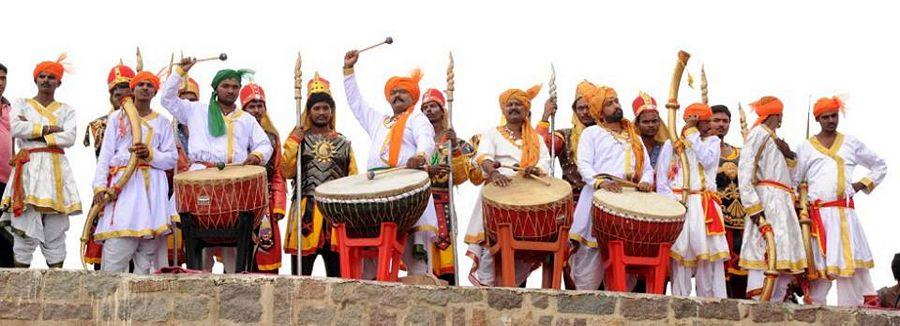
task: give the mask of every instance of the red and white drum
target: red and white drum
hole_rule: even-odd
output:
[[[494,244],[497,240],[498,225],[504,223],[512,225],[513,238],[520,241],[549,242],[556,242],[560,226],[571,226],[573,214],[572,188],[565,180],[550,178],[550,186],[531,178],[513,176],[511,184],[505,187],[500,187],[492,183],[484,186],[482,193],[482,202],[485,230],[489,244]]]
[[[238,212],[251,211],[254,216],[254,226],[258,225],[262,216],[266,210],[268,199],[268,188],[265,168],[258,166],[228,166],[221,170],[214,168],[192,171],[177,174],[174,178],[177,210],[181,213],[192,213],[197,226],[201,229],[232,229],[238,226]],[[205,239],[210,242],[220,241],[225,239]]]
[[[658,255],[658,246],[662,243],[673,243],[679,235],[683,226],[686,209],[678,202],[660,194],[640,192],[629,188],[624,188],[621,193],[615,193],[604,190],[599,190],[594,193],[592,209],[592,233],[597,239],[602,248],[606,248],[609,241],[614,240],[623,240],[625,247],[625,254],[629,256],[637,256],[652,257]]]

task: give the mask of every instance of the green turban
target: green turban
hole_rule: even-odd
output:
[[[211,85],[213,89],[209,103],[208,110],[208,125],[211,136],[218,137],[225,134],[225,124],[222,112],[217,100],[216,90],[221,82],[227,79],[237,79],[239,83],[244,75],[253,74],[253,70],[245,69],[236,70],[230,69],[223,69],[218,71],[212,81]]]

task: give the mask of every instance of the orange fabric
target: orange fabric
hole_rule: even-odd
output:
[[[10,164],[14,165],[14,173],[15,179],[13,184],[12,205],[13,212],[15,217],[21,216],[25,209],[25,199],[24,186],[22,180],[22,174],[25,164],[29,162],[31,153],[43,153],[64,154],[64,150],[62,148],[52,147],[44,147],[42,148],[22,149],[10,160]]]
[[[502,112],[508,102],[512,100],[517,100],[521,102],[527,111],[527,116],[522,125],[521,135],[523,142],[522,151],[519,164],[523,168],[536,166],[540,158],[540,140],[536,132],[530,122],[530,118],[531,102],[537,95],[541,89],[541,85],[536,85],[526,90],[514,89],[509,89],[503,92],[499,97],[500,108]]]
[[[37,80],[38,75],[43,72],[47,72],[55,76],[61,80],[65,71],[65,68],[62,62],[67,57],[65,53],[62,53],[56,61],[44,61],[38,64],[35,68],[33,72],[33,77]]]
[[[719,235],[725,233],[724,221],[722,216],[716,208],[717,207],[721,206],[721,199],[716,191],[703,191],[701,193],[703,205],[703,209],[705,216],[705,222],[707,235]]]
[[[815,104],[813,111],[814,117],[818,118],[822,114],[838,112],[843,111],[844,107],[844,103],[838,96],[834,96],[830,98],[825,97],[818,99]]]
[[[421,71],[417,68],[412,71],[409,77],[402,77],[396,76],[389,79],[385,86],[385,96],[386,100],[390,101],[390,92],[397,88],[402,88],[409,92],[413,99],[413,101],[407,110],[398,117],[398,119],[389,132],[389,147],[388,164],[392,167],[396,167],[398,164],[402,142],[406,124],[409,117],[414,111],[415,105],[419,98],[420,93],[418,84],[422,77]]]
[[[810,234],[817,239],[817,242],[823,254],[826,254],[826,234],[823,221],[821,217],[820,208],[829,207],[838,207],[855,209],[855,204],[852,198],[848,200],[839,199],[828,202],[823,202],[819,200],[809,203],[808,207],[810,220],[812,220]]]
[[[259,100],[266,103],[265,93],[262,87],[255,83],[251,83],[242,87],[239,93],[240,101],[242,107],[247,105],[250,101],[255,100]]]
[[[135,76],[135,72],[129,67],[125,65],[119,64],[112,68],[109,73],[107,80],[108,86],[108,90],[112,90],[115,86],[120,83],[130,83]]]
[[[594,88],[591,92],[585,93],[584,98],[588,101],[590,114],[598,123],[604,121],[602,117],[602,113],[604,105],[607,101],[617,98],[617,93],[613,88],[606,86],[600,86]]]
[[[687,118],[693,116],[697,117],[699,121],[709,121],[712,115],[712,110],[708,105],[701,103],[693,103],[686,108],[683,114],[683,119],[687,122]]]
[[[153,84],[155,89],[159,89],[160,85],[160,81],[158,77],[154,74],[148,71],[140,71],[130,82],[130,86],[133,90],[141,81],[148,81]]]
[[[182,80],[181,84],[178,91],[178,95],[185,93],[193,93],[199,97],[200,93],[199,92],[199,86],[197,82],[192,78],[188,77],[187,79]]]
[[[783,110],[783,103],[777,98],[773,96],[765,96],[754,102],[749,104],[754,108],[758,118],[754,124],[754,126],[759,125],[771,115],[778,114],[782,114]]]

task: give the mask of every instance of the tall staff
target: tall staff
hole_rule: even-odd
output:
[[[454,273],[454,284],[459,286],[458,259],[456,244],[457,234],[457,217],[455,211],[454,193],[453,166],[452,158],[453,154],[453,144],[456,139],[447,139],[447,145],[448,154],[446,159],[449,167],[448,180],[448,189],[449,207],[451,222],[451,243],[453,259]],[[454,60],[451,51],[449,54],[449,62],[447,70],[447,87],[445,92],[447,96],[447,114],[448,128],[453,129],[452,117],[455,86]]]
[[[550,155],[551,160],[550,165],[550,170],[549,172],[550,176],[554,176],[555,172],[555,160],[556,155],[555,150],[555,112],[555,108],[557,104],[557,92],[555,66],[551,63],[551,75],[549,85],[549,90],[550,100],[553,104],[554,108],[554,112],[550,117],[550,140],[551,138]]]
[[[296,104],[296,126],[302,126],[302,59],[301,54],[298,50],[295,63],[294,76],[294,96]],[[298,215],[295,219],[294,233],[294,237],[297,241],[297,254],[294,260],[296,267],[295,269],[297,273],[293,275],[299,275],[302,268],[302,261],[301,234],[302,212],[298,211]],[[298,201],[301,200],[300,195],[300,191],[302,179],[302,162],[298,157],[298,164],[296,164],[296,179],[294,183],[294,200]],[[297,152],[299,156],[302,150]]]

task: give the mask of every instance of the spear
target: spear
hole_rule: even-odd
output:
[[[702,103],[708,105],[708,84],[706,75],[705,70],[705,65],[701,65],[701,83],[700,87],[701,89],[701,93]]]
[[[551,141],[550,150],[551,151],[550,156],[551,160],[550,165],[550,170],[549,172],[550,176],[554,176],[555,172],[555,159],[556,155],[555,150],[555,111],[550,117],[550,137]],[[556,74],[554,65],[551,62],[551,75],[549,85],[549,91],[550,99],[553,103],[554,106],[556,106],[557,91],[556,80]]]
[[[447,159],[447,163],[450,169],[448,176],[448,195],[451,224],[450,230],[451,240],[451,245],[454,263],[454,284],[459,286],[458,261],[457,249],[455,245],[457,233],[457,217],[455,213],[454,193],[453,168],[452,155],[453,157],[453,144],[456,139],[447,139],[447,148],[448,152]],[[453,129],[452,117],[455,86],[454,60],[451,51],[449,54],[449,62],[447,70],[447,87],[445,91],[447,98],[447,114],[448,128]]]
[[[141,72],[143,69],[144,64],[143,63],[143,57],[139,47],[137,47],[136,52],[136,67],[135,67],[137,72]]]
[[[748,135],[748,130],[745,111],[743,110],[742,105],[739,101],[738,109],[739,111],[739,119],[742,137],[745,141]]]
[[[296,122],[297,126],[302,126],[302,59],[301,54],[298,50],[295,63],[294,76],[294,96],[296,104]],[[299,275],[302,268],[301,250],[302,251],[300,238],[301,234],[302,212],[298,209],[295,218],[294,237],[297,241],[297,254],[292,262],[296,261],[295,275]],[[302,186],[302,162],[298,158],[296,168],[296,179],[294,182],[294,195],[295,204],[301,200],[300,193]],[[301,153],[298,152],[298,156],[302,156]]]

